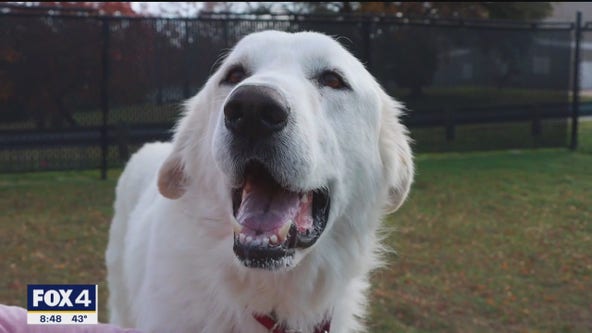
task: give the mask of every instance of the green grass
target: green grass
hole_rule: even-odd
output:
[[[0,240],[1,247],[0,258],[0,303],[26,306],[26,285],[37,283],[99,283],[99,304],[102,310],[107,299],[103,253],[106,245],[107,234],[112,213],[113,192],[118,172],[112,170],[108,181],[99,181],[99,171],[85,171],[83,172],[45,172],[22,174],[8,174],[0,175]],[[103,310],[100,318],[105,319]]]
[[[472,107],[483,107],[501,105],[528,105],[534,103],[540,104],[549,103],[559,103],[568,101],[569,92],[558,90],[532,89],[508,88],[498,89],[494,87],[464,86],[456,86],[454,87],[429,87],[424,89],[424,94],[421,98],[413,99],[409,99],[409,90],[403,89],[392,91],[391,94],[399,100],[404,101],[406,106],[411,110],[421,111],[426,110],[440,109],[444,106],[454,106],[455,108]],[[582,102],[588,101],[590,97],[582,96]]]
[[[580,121],[578,131],[578,150],[582,152],[592,153],[592,119],[587,121]]]
[[[374,275],[373,332],[586,332],[592,330],[592,313],[590,293],[592,289],[592,205],[592,176],[592,155],[557,151],[528,152],[519,153],[488,153],[418,156],[418,176],[409,201],[400,211],[388,220],[388,224],[397,229],[388,240],[397,253],[389,258],[390,268]]]
[[[572,153],[565,150],[539,150],[460,154],[422,154],[417,156],[417,177],[409,199],[399,212],[387,219],[386,224],[394,230],[386,241],[396,252],[387,256],[388,266],[373,275],[371,315],[368,320],[371,332],[586,332],[592,331],[592,157],[592,126],[585,124],[581,129],[582,152]],[[119,171],[113,170],[106,181],[98,181],[99,171],[71,172],[52,172],[0,175],[0,273],[0,302],[26,306],[26,285],[32,283],[99,283],[100,320],[105,320],[106,295],[104,257],[116,178]]]
[[[167,123],[172,124],[179,118],[182,102],[159,105],[151,104],[140,104],[121,107],[122,106],[111,106],[108,118],[109,125],[128,124],[134,124],[140,121],[145,124],[153,123],[158,124]],[[74,112],[72,115],[78,125],[82,127],[87,126],[101,126],[103,117],[103,112],[99,109],[92,109]],[[0,121],[0,130],[26,129],[36,129],[35,117],[30,116],[17,121]],[[65,123],[61,125],[66,129],[71,128]],[[49,123],[49,119],[46,119],[46,124],[50,129]]]
[[[459,125],[455,127],[455,139],[448,141],[446,137],[446,128],[442,126],[423,128],[411,128],[411,135],[414,141],[414,151],[419,152],[456,152],[513,149],[527,149],[545,147],[566,147],[568,143],[570,130],[566,121],[556,121],[548,120],[541,123],[541,134],[537,136],[532,135],[532,122],[522,122],[479,124]]]

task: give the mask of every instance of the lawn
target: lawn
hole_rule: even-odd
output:
[[[580,137],[584,147],[576,154],[565,150],[536,150],[478,153],[421,154],[417,156],[417,177],[409,199],[400,211],[387,219],[386,224],[391,230],[387,241],[393,252],[386,255],[388,266],[373,274],[371,315],[368,322],[372,332],[592,332],[592,148],[592,126],[584,125]],[[99,283],[100,319],[106,320],[105,303],[106,299],[104,252],[112,209],[113,193],[118,170],[111,170],[107,181],[98,181],[98,171],[70,172],[52,172],[0,175],[0,289],[0,302],[26,306],[26,285],[33,283]]]
[[[396,89],[390,93],[399,100],[404,102],[407,107],[415,112],[421,112],[425,110],[429,110],[440,109],[444,106],[452,106],[456,108],[497,106],[502,105],[523,105],[552,103],[560,103],[569,100],[569,91],[537,89],[531,89],[509,88],[497,89],[496,87],[478,86],[470,86],[436,87],[425,87],[424,94],[421,98],[409,99],[410,90],[406,89]],[[582,102],[590,101],[588,96],[582,96]]]
[[[553,151],[538,152],[473,154],[418,157],[418,176],[410,199],[400,212],[389,219],[388,224],[396,229],[388,240],[397,253],[389,256],[389,268],[375,274],[372,332],[589,332],[592,328],[592,196],[592,155]]]

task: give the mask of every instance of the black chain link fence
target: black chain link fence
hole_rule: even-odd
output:
[[[573,23],[542,23],[428,20],[411,20],[381,17],[335,17],[206,15],[196,19],[174,19],[97,17],[74,15],[37,16],[5,13],[0,15],[0,171],[48,170],[121,166],[143,142],[170,139],[170,130],[181,109],[182,101],[195,94],[213,71],[219,57],[243,36],[251,32],[269,29],[292,31],[315,30],[334,36],[367,66],[389,93],[405,103],[409,110],[403,120],[411,129],[416,151],[451,151],[548,147],[567,147],[569,138],[568,120],[571,114],[571,85],[573,70],[575,27]]]

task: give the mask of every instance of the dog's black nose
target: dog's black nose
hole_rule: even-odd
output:
[[[250,139],[260,139],[268,136],[283,129],[286,125],[288,121],[288,109],[284,100],[280,94],[275,90],[271,88],[263,86],[244,85],[237,88],[232,94],[224,107],[225,125],[233,134]]]

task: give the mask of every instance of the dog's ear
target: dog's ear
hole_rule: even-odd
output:
[[[158,173],[158,183],[157,183],[159,192],[165,197],[171,199],[178,199],[186,192],[187,179],[184,168],[184,164],[180,155],[178,152],[174,152],[165,160]]]
[[[413,179],[414,172],[413,157],[411,151],[407,128],[399,122],[399,117],[404,107],[382,91],[382,117],[380,133],[380,152],[382,160],[385,180],[388,185],[388,197],[384,208],[386,213],[391,213],[397,210],[405,200],[409,192]]]

